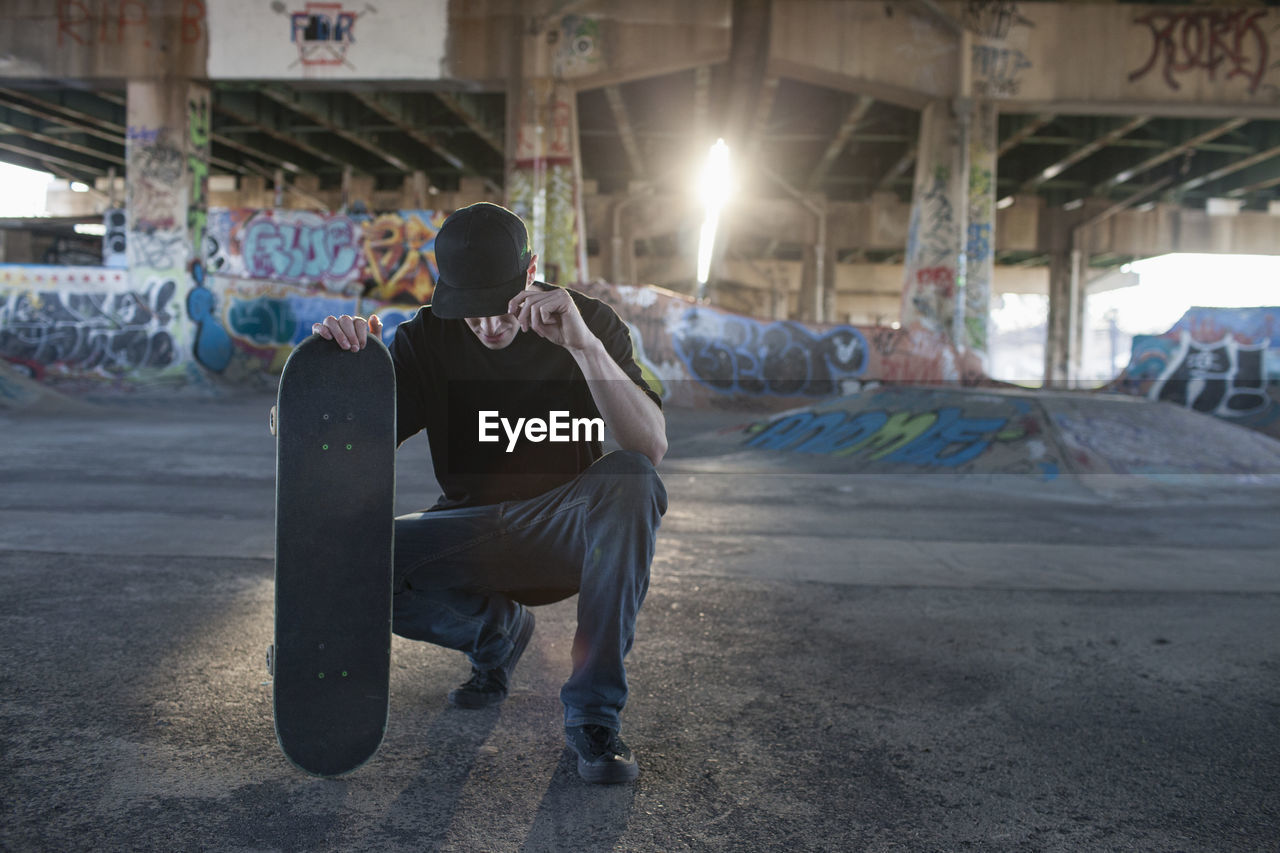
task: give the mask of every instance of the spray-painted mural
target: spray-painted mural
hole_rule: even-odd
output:
[[[1251,308],[1192,308],[1164,335],[1138,335],[1133,338],[1131,362],[1115,385],[1117,390],[1170,402],[1280,437],[1280,307]]]
[[[667,399],[681,405],[729,405],[745,403],[771,409],[784,408],[823,397],[852,393],[879,383],[983,384],[987,381],[978,355],[958,352],[945,335],[920,328],[857,327],[848,325],[814,327],[788,321],[764,321],[696,303],[690,298],[656,288],[615,285],[597,282],[578,287],[614,307],[631,329],[636,358],[648,382]]]
[[[429,301],[438,272],[434,252],[434,238],[449,211],[405,210],[373,214],[332,214],[293,210],[211,209],[203,254],[208,271],[221,276],[290,283],[342,296],[368,296],[380,301],[419,304]]]

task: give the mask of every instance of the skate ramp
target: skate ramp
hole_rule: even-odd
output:
[[[931,477],[930,484],[1030,489],[1039,494],[1067,497],[1126,496],[1195,487],[1280,486],[1280,440],[1176,406],[1122,395],[1064,393],[915,386],[877,388],[766,418],[745,416],[741,423],[673,443],[667,462],[669,469],[713,473],[785,473]]]
[[[0,359],[0,414],[70,412],[83,412],[92,409],[91,404],[68,397],[35,380],[4,359]]]

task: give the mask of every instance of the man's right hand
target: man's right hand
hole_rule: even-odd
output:
[[[381,338],[382,322],[376,315],[371,315],[368,319],[346,315],[339,317],[328,315],[323,322],[313,324],[312,332],[326,339],[335,341],[341,348],[355,353],[365,347],[369,333]]]

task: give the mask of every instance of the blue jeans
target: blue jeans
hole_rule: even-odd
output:
[[[520,603],[546,603],[578,594],[578,624],[572,647],[572,674],[561,690],[566,726],[597,724],[616,730],[628,694],[624,660],[633,643],[637,614],[647,591],[657,529],[667,506],[666,490],[649,459],[638,452],[616,451],[602,457],[571,481],[532,499],[406,515],[395,519],[395,592],[393,600],[393,629],[397,635],[463,651],[477,669],[500,666],[511,653]]]

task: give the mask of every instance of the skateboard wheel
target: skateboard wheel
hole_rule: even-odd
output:
[[[270,434],[274,436],[277,434],[276,407],[272,406],[269,412],[269,428]]]
[[[268,646],[266,653],[266,661],[268,674],[274,676],[274,644]]]

